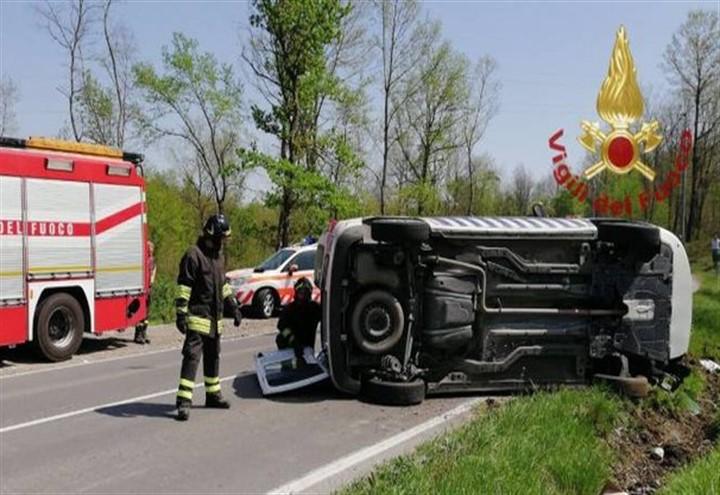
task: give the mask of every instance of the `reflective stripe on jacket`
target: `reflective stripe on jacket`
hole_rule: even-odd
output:
[[[197,243],[188,250],[180,261],[176,292],[176,313],[186,315],[187,329],[209,336],[219,335],[222,331],[222,324],[224,300],[228,298],[232,301],[232,289],[226,281],[222,253],[210,250],[200,238]]]

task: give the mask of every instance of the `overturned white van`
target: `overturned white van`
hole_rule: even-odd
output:
[[[520,217],[471,217],[399,218],[380,217],[342,221],[332,225],[320,240],[315,267],[316,283],[322,290],[321,365],[338,389],[384,403],[405,404],[421,402],[427,393],[516,390],[548,385],[585,383],[598,374],[628,378],[639,375],[658,380],[687,352],[690,337],[692,291],[689,262],[681,242],[672,233],[651,224],[611,219]]]

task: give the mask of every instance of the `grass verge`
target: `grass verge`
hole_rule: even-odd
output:
[[[720,493],[720,448],[716,448],[713,452],[698,461],[675,472],[667,479],[662,489],[659,493],[663,495],[686,495],[709,494],[716,494]]]
[[[563,390],[557,393],[539,393],[481,411],[477,419],[449,434],[421,446],[414,455],[398,458],[378,469],[371,477],[353,484],[341,493],[350,494],[403,493],[476,493],[480,490],[489,493],[557,494],[566,493],[597,495],[609,476],[613,456],[611,450],[599,439],[612,429],[621,413],[622,406],[619,398],[598,388],[580,390]]]
[[[354,483],[342,491],[343,495],[426,493],[580,494],[597,495],[608,484],[619,484],[625,488],[632,486],[650,493],[661,484],[665,487],[663,493],[720,493],[720,447],[716,446],[711,454],[663,478],[666,473],[711,448],[710,440],[720,429],[720,414],[717,401],[718,378],[711,379],[697,366],[697,359],[704,357],[720,360],[720,284],[711,273],[701,276],[702,286],[694,298],[693,331],[690,347],[693,372],[673,394],[657,388],[651,398],[638,404],[621,398],[598,387],[571,389],[516,398],[504,405],[480,409],[473,420],[453,432],[422,445],[411,455],[400,457],[381,466],[368,477]],[[648,448],[665,444],[668,454],[663,461],[651,460]],[[705,431],[713,429],[711,418],[716,415],[715,434]]]
[[[720,280],[711,273],[705,273],[698,275],[701,279],[701,288],[694,296],[693,333],[691,343],[691,354],[697,358],[710,358],[720,363]],[[720,493],[720,445],[716,445],[714,450],[708,455],[692,463],[677,471],[671,473],[664,479],[662,494],[715,494]],[[717,438],[720,433],[720,405],[715,396],[715,420],[711,428],[711,436]],[[703,376],[699,370],[693,373]]]

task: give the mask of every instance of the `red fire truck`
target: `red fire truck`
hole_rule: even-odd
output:
[[[85,334],[99,334],[132,326],[146,317],[147,271],[147,236],[145,214],[145,184],[142,172],[142,156],[103,146],[43,138],[16,139],[0,137],[0,346],[10,346],[33,341],[41,354],[51,361],[67,360],[77,351]]]

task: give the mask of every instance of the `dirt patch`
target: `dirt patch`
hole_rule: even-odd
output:
[[[690,411],[686,409],[673,413],[661,407],[652,407],[646,403],[640,404],[633,408],[631,416],[622,426],[615,429],[608,440],[613,450],[618,453],[618,462],[614,469],[613,487],[622,489],[631,494],[643,495],[655,493],[661,485],[662,479],[668,471],[676,469],[709,452],[718,438],[718,397],[720,397],[720,374],[710,374],[704,371],[698,371],[705,374],[706,385],[702,394],[697,402],[700,410]]]

